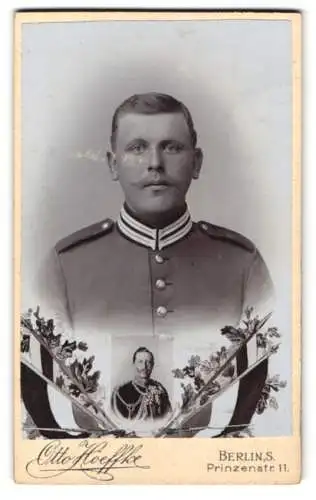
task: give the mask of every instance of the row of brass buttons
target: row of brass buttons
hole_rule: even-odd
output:
[[[157,316],[162,318],[166,316],[168,312],[167,308],[164,306],[159,306],[158,308],[157,306],[156,312]],[[162,279],[157,279],[155,284],[157,289],[162,290],[166,288],[166,282]],[[157,254],[156,253],[155,258],[156,263],[160,264],[164,263],[165,259],[159,254]]]

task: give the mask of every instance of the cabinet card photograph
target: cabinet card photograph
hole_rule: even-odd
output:
[[[15,480],[21,483],[144,484],[297,483],[300,479],[300,161],[301,17],[300,13],[242,12],[39,12],[15,12],[14,77],[15,103],[14,143],[15,147]]]

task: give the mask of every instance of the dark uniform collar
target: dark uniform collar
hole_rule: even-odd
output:
[[[140,222],[128,213],[124,205],[121,210],[117,223],[120,230],[127,238],[136,242],[137,243],[150,248],[153,250],[160,250],[172,244],[185,237],[191,230],[193,223],[189,212],[187,208],[181,217],[180,217],[172,223],[160,229],[156,229],[148,226]]]

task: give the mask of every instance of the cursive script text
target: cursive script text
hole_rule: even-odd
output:
[[[54,440],[46,444],[35,458],[28,462],[25,469],[32,478],[50,478],[60,476],[68,472],[79,471],[91,478],[100,481],[112,481],[114,478],[114,470],[123,469],[148,469],[151,467],[142,463],[143,457],[141,453],[143,445],[137,445],[126,443],[114,449],[113,444],[106,441],[99,443],[92,443],[87,440],[79,441],[75,449],[71,446],[64,445],[61,440]]]

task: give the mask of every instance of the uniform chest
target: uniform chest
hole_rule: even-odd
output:
[[[131,331],[165,334],[203,328],[203,325],[217,324],[223,326],[223,321],[238,321],[242,308],[244,277],[244,266],[224,247],[206,244],[205,240],[198,241],[188,238],[159,252],[135,244],[119,236],[111,245],[94,244],[90,251],[77,252],[72,258],[68,254],[64,267],[70,311],[75,322],[92,322],[105,328],[111,328],[115,332],[124,334],[126,330]]]

